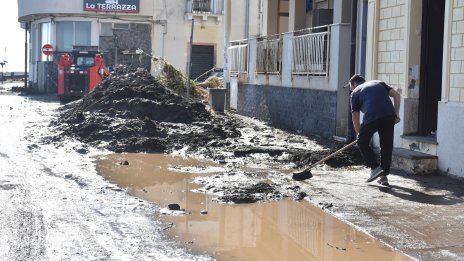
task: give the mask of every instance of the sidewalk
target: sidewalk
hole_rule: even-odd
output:
[[[320,170],[312,171],[314,177],[299,184],[303,191],[307,192],[312,202],[319,205],[330,202],[334,206],[329,209],[336,216],[379,239],[389,245],[419,260],[464,260],[464,182],[444,176],[414,176],[394,171],[389,177],[390,187],[379,186],[376,181],[365,183],[369,172],[366,168],[359,168],[352,170],[324,171]]]

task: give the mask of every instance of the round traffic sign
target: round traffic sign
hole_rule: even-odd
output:
[[[42,50],[43,54],[47,55],[51,55],[52,54],[54,50],[52,45],[50,44],[44,44],[42,48]]]

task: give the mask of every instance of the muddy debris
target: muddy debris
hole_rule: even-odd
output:
[[[129,165],[129,161],[126,160],[122,160],[119,164],[119,165],[124,166],[128,166]]]
[[[307,193],[305,192],[299,192],[295,195],[294,200],[300,201],[304,199],[307,195]]]
[[[334,157],[329,159],[324,162],[327,165],[332,168],[341,168],[351,166],[359,165],[363,165],[364,163],[361,153],[357,147],[352,146]],[[294,155],[294,157],[300,157],[295,159],[293,159],[303,165],[309,165],[315,163],[342,148],[345,144],[336,144],[330,146],[328,150],[313,151]]]
[[[171,204],[167,204],[169,205],[167,206],[169,210],[173,210],[176,211],[181,210],[180,205],[175,203],[169,203]]]
[[[173,70],[166,70],[168,77],[154,78],[146,69],[133,69],[119,65],[112,74],[108,77],[94,90],[81,99],[62,106],[59,117],[50,123],[52,136],[44,138],[44,143],[64,144],[71,138],[86,144],[79,153],[88,153],[87,147],[97,147],[118,153],[142,152],[147,153],[166,153],[179,152],[189,155],[197,156],[220,163],[225,170],[233,165],[240,167],[249,163],[267,165],[274,164],[291,168],[301,168],[316,162],[338,149],[344,144],[330,144],[324,150],[314,150],[314,143],[301,136],[287,133],[283,134],[265,126],[247,122],[235,115],[227,113],[223,115],[213,113],[199,100],[185,98],[172,90],[183,90],[181,77],[174,77]],[[281,199],[287,197],[294,197],[300,200],[306,197],[296,189],[284,190],[277,185],[259,181],[256,176],[245,173],[246,182],[228,183],[223,178],[234,175],[229,170],[218,176],[216,184],[210,181],[201,184],[205,187],[204,191],[218,195],[217,201],[224,203],[248,203]],[[330,167],[337,168],[362,164],[362,158],[357,148],[350,148],[325,163]],[[128,161],[122,160],[119,165],[129,165]]]
[[[247,160],[257,154],[269,155],[268,162],[276,162],[284,164],[293,163],[296,169],[315,162],[329,154],[332,150],[314,151],[294,148],[291,144],[297,144],[303,141],[300,137],[286,137],[287,143],[283,146],[274,145],[282,139],[270,130],[255,126],[247,126],[232,115],[220,115],[212,113],[200,102],[186,99],[170,90],[178,87],[183,82],[170,74],[157,80],[145,69],[133,69],[123,66],[118,66],[110,77],[106,78],[95,90],[87,94],[81,99],[63,106],[57,119],[50,124],[54,129],[47,142],[66,142],[66,138],[74,138],[91,146],[99,146],[116,153],[131,152],[166,153],[180,150],[210,159],[225,165],[230,157],[239,157]],[[341,167],[360,164],[360,153],[356,149],[345,152],[326,162],[330,167]],[[244,128],[253,128],[256,133],[249,139],[241,135]]]
[[[187,146],[191,150],[196,150],[207,145],[217,147],[228,145],[223,139],[240,136],[240,133],[233,122],[212,115],[202,103],[188,100],[181,96],[174,93],[151,75],[148,71],[143,69],[131,70],[124,66],[119,66],[110,77],[106,79],[93,91],[89,93],[79,100],[68,104],[62,107],[59,118],[50,124],[59,130],[58,140],[64,136],[75,138],[85,143],[101,146],[111,151],[119,152],[139,152],[160,153],[180,149]]]
[[[275,188],[275,185],[270,184],[262,182],[243,187],[225,187],[224,195],[217,198],[217,201],[223,203],[233,203],[237,204],[250,203],[254,203],[260,201],[265,201],[281,199],[285,196]]]

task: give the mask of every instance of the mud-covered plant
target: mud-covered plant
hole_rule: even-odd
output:
[[[207,78],[204,82],[198,83],[198,86],[205,88],[223,88],[224,83],[223,78],[221,78],[214,76],[210,76],[212,77]]]
[[[180,95],[186,96],[186,90],[187,77],[184,76],[181,71],[177,69],[169,63],[163,59],[159,58],[152,58],[155,64],[155,68],[158,68],[158,72],[157,72],[159,80],[162,83],[168,88]],[[195,98],[203,99],[204,94],[197,86],[197,82],[190,80],[190,94]]]

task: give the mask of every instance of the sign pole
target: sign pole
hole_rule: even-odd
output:
[[[187,89],[187,99],[189,99],[190,93],[190,83],[191,69],[192,51],[193,42],[194,24],[194,18],[192,17],[191,31],[189,47],[189,58],[187,68],[187,85],[186,83]]]
[[[25,26],[25,62],[24,79],[24,87],[27,88],[28,88],[28,73],[27,69],[28,57],[28,45],[27,38],[28,28],[28,24],[26,21]]]

